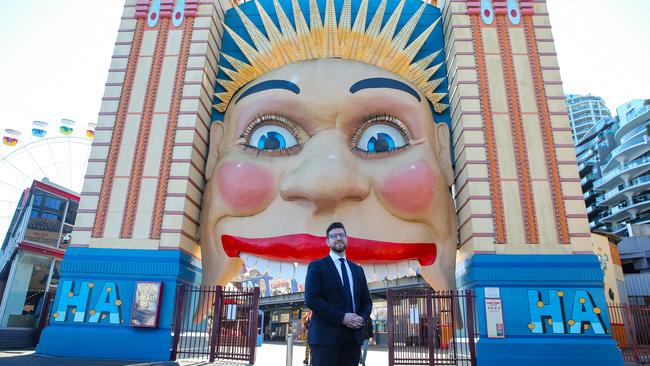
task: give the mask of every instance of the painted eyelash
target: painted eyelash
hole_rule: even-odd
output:
[[[409,144],[414,140],[413,136],[403,122],[397,118],[391,115],[387,114],[383,114],[379,115],[373,115],[363,118],[364,122],[360,125],[352,135],[351,140],[353,151],[360,138],[367,128],[371,125],[379,122],[380,123],[389,124],[399,129]],[[400,148],[392,150],[396,151]]]
[[[297,124],[287,118],[283,116],[272,114],[267,114],[263,115],[258,115],[246,128],[240,136],[240,138],[247,140],[248,138],[256,128],[259,125],[264,122],[273,121],[278,122],[289,129],[296,137],[300,136],[300,129]]]
[[[285,155],[289,156],[302,150],[303,146],[302,144],[297,144],[288,148],[284,149],[280,149],[266,150],[260,149],[252,145],[244,143],[245,142],[241,142],[237,144],[245,151],[251,150],[255,152],[258,158],[261,152],[268,156],[274,156]]]
[[[400,152],[400,151],[408,149],[411,147],[409,144],[407,144],[403,146],[397,147],[392,150],[381,152],[370,152],[359,148],[355,146],[351,148],[352,153],[363,155],[367,157],[381,155],[386,155]]]

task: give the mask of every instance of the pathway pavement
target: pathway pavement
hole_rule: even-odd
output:
[[[104,360],[69,358],[60,358],[35,355],[33,350],[26,350],[4,351],[0,350],[0,366],[202,366],[207,365],[230,366],[242,366],[246,365],[245,363],[227,362],[222,361],[210,364],[205,361],[191,360],[183,360],[176,362],[164,362],[144,363],[136,361],[118,360]],[[257,349],[256,361],[255,366],[286,366],[286,346],[283,344],[265,344]],[[370,348],[366,364],[368,366],[388,366],[388,356],[385,348]],[[298,345],[294,347],[294,354],[293,361],[291,366],[303,366],[302,361],[304,357],[305,346]],[[626,363],[625,366],[634,366],[634,363]]]
[[[48,357],[34,354],[34,350],[0,350],[0,366],[195,366],[210,365],[206,361],[194,360],[181,360],[177,362],[164,362],[144,363],[140,361],[116,360],[105,360],[70,358]],[[282,344],[271,344],[267,343],[257,348],[255,366],[286,366],[286,345]],[[368,353],[366,364],[368,366],[388,366],[387,353],[386,348],[371,348]],[[305,347],[301,345],[297,345],[293,347],[293,357],[291,366],[303,366]],[[247,363],[239,362],[226,362],[220,361],[212,364],[222,366],[243,366]]]

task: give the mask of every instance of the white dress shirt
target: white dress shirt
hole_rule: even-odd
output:
[[[338,272],[341,283],[344,284],[342,274],[341,264],[340,257],[345,259],[345,255],[342,256],[330,250],[329,256],[333,261]],[[348,262],[346,258],[345,264],[350,285],[350,289],[351,293],[352,301],[353,312],[356,312],[356,306],[354,298],[354,285],[352,273]]]

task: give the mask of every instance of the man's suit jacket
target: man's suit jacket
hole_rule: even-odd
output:
[[[306,304],[312,311],[312,318],[309,326],[308,343],[316,345],[334,345],[341,330],[347,328],[342,322],[346,308],[343,285],[341,278],[331,257],[327,257],[311,262],[308,268],[305,284],[305,298]],[[372,302],[368,288],[366,278],[363,270],[360,266],[348,261],[349,266],[352,274],[354,291],[354,301],[356,305],[356,314],[362,317],[368,323],[372,307]],[[363,328],[354,331],[358,345],[363,344]]]

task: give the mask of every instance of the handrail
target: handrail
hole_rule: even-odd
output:
[[[613,156],[618,155],[621,151],[625,150],[630,147],[634,145],[639,144],[646,141],[646,135],[641,135],[635,137],[620,145],[611,151],[610,155]]]
[[[635,135],[646,130],[650,124],[650,123],[646,123],[638,126],[633,129],[625,134],[625,138],[621,138],[621,143],[625,143],[629,141],[631,138],[636,137]]]
[[[643,107],[637,109],[629,118],[626,115],[625,123],[623,123],[619,126],[621,127],[625,126],[633,121],[642,114],[647,112],[650,111],[650,106],[641,106]]]
[[[611,208],[609,217],[610,216],[612,216],[617,213],[629,207],[633,206],[637,204],[646,202],[650,201],[650,194],[646,194],[644,195],[632,198],[631,202],[627,200],[624,201],[618,205]]]
[[[639,184],[644,183],[650,181],[650,175],[642,176],[634,179],[627,183],[620,185],[616,188],[598,197],[596,201],[598,203],[608,199],[616,195],[622,191]]]
[[[582,153],[590,148],[594,146],[594,144],[599,140],[596,138],[589,142],[584,145],[580,146],[576,148],[576,156],[580,155]]]
[[[611,227],[612,232],[618,231],[619,230],[623,228],[628,224],[634,224],[645,221],[649,221],[650,219],[650,214],[644,214],[634,219],[628,220],[622,223],[613,224]]]
[[[624,171],[646,163],[650,161],[650,155],[640,159],[636,159],[632,161],[627,163],[613,171],[605,175],[600,179],[593,183],[595,187],[599,186],[608,181],[611,180],[612,177],[617,176]]]

